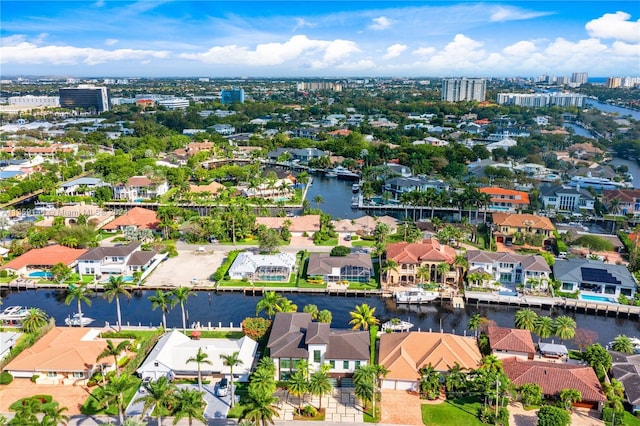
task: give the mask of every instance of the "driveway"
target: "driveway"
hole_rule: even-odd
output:
[[[413,426],[422,424],[421,406],[428,401],[420,400],[418,393],[399,390],[391,390],[383,389],[381,401],[381,422],[386,424],[409,425]]]
[[[67,415],[75,415],[80,414],[80,408],[90,394],[89,388],[85,386],[55,385],[40,385],[32,383],[30,379],[15,378],[9,385],[4,385],[0,386],[0,412],[9,412],[9,406],[17,400],[35,395],[51,395],[54,400],[60,403],[60,407],[68,407]]]
[[[517,426],[537,426],[537,410],[532,410],[528,411],[524,410],[521,403],[515,402],[511,402],[509,405],[509,416],[510,414],[509,424]],[[581,409],[574,409],[574,411],[571,415],[571,426],[603,426],[604,422],[599,419],[600,414],[593,410]]]

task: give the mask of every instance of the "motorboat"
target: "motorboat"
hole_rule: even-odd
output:
[[[397,318],[394,318],[382,324],[381,328],[382,332],[404,332],[409,331],[415,325],[407,321],[403,321]]]
[[[327,169],[325,172],[325,177],[328,178],[335,178],[338,176],[336,172],[332,169]]]
[[[29,309],[25,307],[21,306],[9,306],[3,310],[0,314],[0,323],[15,324],[13,323],[21,322],[28,315]]]
[[[629,339],[632,346],[633,346],[634,352],[636,354],[640,354],[640,338],[634,337],[630,337]],[[606,348],[608,349],[612,349],[614,342],[612,341],[607,344]]]
[[[65,318],[65,324],[68,326],[73,327],[86,326],[94,322],[94,319],[83,315],[82,316],[78,313],[73,314],[75,315]]]
[[[351,200],[351,208],[358,208],[359,206],[359,197],[357,196],[353,196]]]
[[[396,292],[395,297],[396,303],[401,304],[415,304],[428,303],[434,300],[440,296],[438,292],[425,291],[422,287],[416,287],[414,288],[408,289],[405,291]]]
[[[359,192],[360,190],[360,184],[358,183],[354,183],[352,186],[352,192],[355,193]]]
[[[360,180],[360,175],[357,173],[355,173],[346,168],[342,166],[338,166],[333,169],[333,171],[336,175],[338,179],[356,181]]]

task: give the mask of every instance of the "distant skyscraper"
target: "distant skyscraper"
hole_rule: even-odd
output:
[[[588,73],[584,72],[573,72],[571,78],[571,83],[582,84],[586,84],[588,81]]]
[[[442,82],[442,100],[450,102],[469,101],[477,101],[482,102],[485,100],[486,90],[486,79],[481,79],[456,78],[454,79],[444,79]]]
[[[537,93],[533,94],[513,93],[499,93],[497,96],[497,103],[501,105],[516,105],[537,108],[535,107],[558,106],[564,107],[571,106],[583,107],[584,103],[585,95],[580,94],[555,92],[556,93]]]
[[[94,109],[98,113],[109,111],[109,92],[107,87],[101,86],[101,87],[89,85],[79,85],[78,87],[72,88],[59,88],[60,102],[60,106],[67,108],[81,108],[90,110]]]
[[[223,89],[221,92],[221,101],[223,105],[229,105],[235,103],[244,103],[244,89],[235,87],[232,89]]]

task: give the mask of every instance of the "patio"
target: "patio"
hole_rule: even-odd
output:
[[[325,422],[352,423],[361,423],[363,420],[363,414],[362,407],[357,403],[353,388],[334,388],[330,395],[323,396],[322,401],[322,406],[325,411]],[[286,391],[279,391],[275,394],[280,400],[280,415],[278,419],[284,421],[292,421],[294,414],[299,405],[299,398],[291,395]],[[302,408],[306,405],[311,405],[317,409],[319,405],[319,399],[316,397],[306,398],[302,403]]]

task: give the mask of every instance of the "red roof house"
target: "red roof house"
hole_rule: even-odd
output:
[[[139,207],[136,207],[102,227],[105,230],[121,230],[129,226],[134,226],[138,229],[150,229],[155,230],[158,226],[160,222],[155,211]]]

